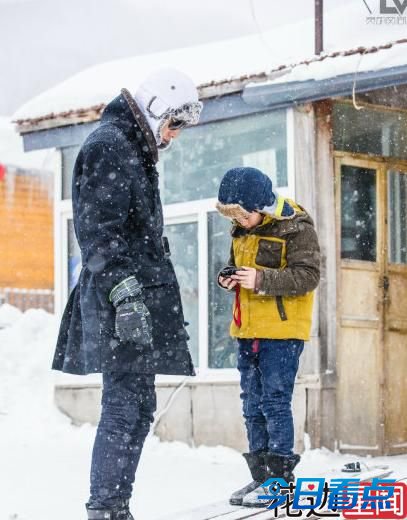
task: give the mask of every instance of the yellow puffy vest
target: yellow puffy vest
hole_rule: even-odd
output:
[[[314,291],[299,296],[282,296],[281,298],[287,320],[283,319],[278,307],[277,297],[257,294],[250,290],[240,287],[240,295],[241,327],[236,326],[234,319],[231,323],[230,330],[231,336],[239,338],[299,339],[309,340],[311,328]],[[266,267],[256,264],[256,259],[260,241],[279,242],[282,246],[281,262],[280,269],[284,269],[287,265],[286,256],[286,240],[277,236],[268,236],[253,234],[249,234],[240,237],[234,238],[232,243],[233,247],[235,263],[237,267],[246,266],[261,270]],[[259,228],[260,233],[262,225],[270,223],[274,218],[267,214]],[[296,211],[302,211],[293,201],[287,200]],[[236,301],[233,305],[233,315],[236,310]],[[280,203],[276,213],[278,219],[278,209],[283,207]]]

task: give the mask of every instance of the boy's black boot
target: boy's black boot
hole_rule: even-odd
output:
[[[247,485],[233,493],[230,498],[229,501],[231,505],[242,505],[243,497],[258,487],[262,483],[266,480],[266,467],[265,458],[266,452],[259,451],[261,452],[243,453],[243,457],[244,457],[248,465],[253,481]]]
[[[295,481],[295,477],[293,471],[300,460],[300,456],[298,454],[288,455],[279,455],[272,453],[263,454],[266,468],[266,475],[262,482],[262,483],[271,478],[283,478],[288,484]],[[249,507],[264,507],[271,501],[257,498],[261,495],[270,495],[268,485],[266,488],[260,485],[258,487],[247,494],[243,499],[242,505]]]
[[[297,454],[289,455],[284,456],[271,453],[267,453],[265,456],[265,461],[267,466],[268,474],[268,478],[273,477],[279,478],[283,478],[287,483],[294,482],[295,478],[293,471],[294,469],[300,461],[301,457]]]
[[[129,501],[125,499],[122,503],[115,507],[107,509],[91,509],[86,505],[87,508],[88,520],[135,520],[129,510]]]

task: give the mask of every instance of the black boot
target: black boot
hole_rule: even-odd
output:
[[[107,509],[90,509],[86,503],[88,516],[88,520],[135,520],[129,510],[129,501],[125,499],[122,503],[115,507]]]
[[[271,453],[267,453],[265,456],[265,460],[267,467],[268,474],[268,478],[276,477],[277,478],[283,478],[287,483],[294,482],[295,478],[293,471],[301,459],[300,455],[296,454],[285,456],[278,455]]]
[[[247,485],[233,493],[230,498],[229,501],[231,505],[242,505],[243,497],[258,487],[266,480],[266,466],[264,456],[267,454],[264,452],[254,452],[252,453],[244,453],[243,456],[247,463],[253,479],[253,481]]]
[[[262,482],[262,483],[271,478],[283,478],[288,484],[295,481],[295,477],[293,473],[294,468],[300,462],[300,456],[296,454],[284,456],[271,453],[265,453],[264,458],[266,469],[266,475]],[[270,502],[266,500],[260,500],[257,496],[269,494],[268,486],[264,487],[260,485],[260,486],[247,494],[243,499],[242,504],[248,507],[265,507]]]

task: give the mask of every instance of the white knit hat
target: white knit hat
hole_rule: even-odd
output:
[[[176,69],[170,68],[162,68],[149,75],[140,85],[134,96],[138,106],[143,112],[155,137],[158,147],[162,149],[168,147],[170,143],[162,141],[161,130],[164,124],[171,118],[183,121],[188,125],[193,125],[198,123],[199,117],[203,106],[198,97],[198,92],[193,82],[188,76]]]

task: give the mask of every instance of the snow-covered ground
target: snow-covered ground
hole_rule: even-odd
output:
[[[96,428],[89,425],[74,428],[66,417],[57,411],[53,403],[53,388],[55,377],[50,367],[58,324],[55,317],[41,310],[30,310],[24,313],[8,305],[0,306],[0,520],[78,520],[86,518],[84,503],[88,497],[88,478],[91,450]],[[137,476],[132,508],[138,520],[155,520],[167,514],[223,499],[233,490],[247,481],[249,476],[243,459],[236,451],[222,446],[191,448],[180,442],[161,442],[154,436],[147,439]],[[297,476],[311,476],[357,458],[352,456],[335,453],[322,449],[306,451],[298,468]],[[395,478],[407,477],[407,455],[376,458],[358,458],[369,465],[379,463],[392,465]]]

